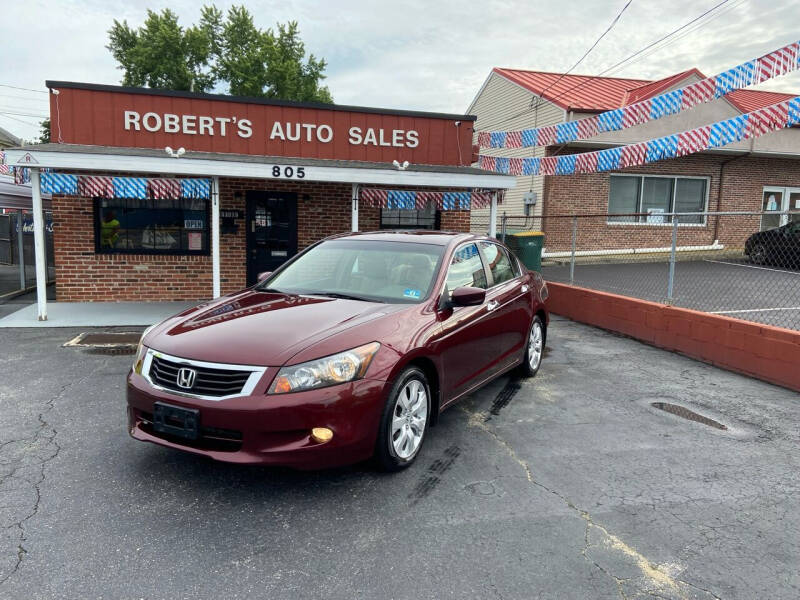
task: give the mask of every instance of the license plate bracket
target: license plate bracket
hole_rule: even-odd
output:
[[[153,410],[153,427],[156,432],[175,436],[191,440],[197,440],[199,436],[199,410],[180,407],[160,402],[155,402]]]

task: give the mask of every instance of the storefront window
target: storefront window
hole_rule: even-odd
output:
[[[381,209],[381,221],[380,225],[381,229],[439,229],[439,213],[432,204],[424,209],[416,210]]]
[[[207,200],[195,199],[141,199],[119,198],[107,199],[95,198],[95,243],[97,253],[170,254],[208,254],[209,232],[209,204]]]
[[[610,176],[609,195],[609,223],[629,222],[655,225],[671,223],[672,219],[664,214],[674,212],[681,213],[702,212],[706,211],[708,179],[704,178],[649,176],[620,176]],[[706,222],[703,215],[680,216],[680,224],[702,224]],[[630,216],[637,212],[640,216]]]

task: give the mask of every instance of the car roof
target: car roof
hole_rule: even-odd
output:
[[[379,230],[381,231],[359,232],[347,233],[334,236],[327,239],[356,239],[367,241],[401,242],[410,243],[421,243],[446,246],[455,243],[471,239],[485,239],[484,237],[469,233],[428,230]]]

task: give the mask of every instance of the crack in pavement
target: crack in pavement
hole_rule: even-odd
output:
[[[55,439],[59,432],[46,421],[45,416],[53,410],[56,401],[62,398],[69,388],[84,383],[97,374],[100,369],[108,366],[108,358],[104,362],[81,378],[73,381],[62,386],[57,393],[44,403],[42,408],[37,417],[39,424],[34,435],[29,437],[9,441],[0,446],[0,450],[12,443],[26,443],[27,447],[35,447],[42,440],[46,441],[43,450],[50,450],[50,446],[55,447],[46,457],[39,457],[37,479],[32,482],[22,478],[33,486],[35,497],[32,509],[23,517],[10,525],[5,529],[19,528],[19,542],[17,546],[16,560],[10,571],[0,579],[0,585],[4,584],[18,572],[25,556],[28,552],[24,545],[26,541],[25,523],[37,515],[42,497],[41,487],[46,478],[45,468],[47,464],[58,457],[61,447]],[[14,478],[19,468],[15,467],[8,475],[3,478],[3,482],[10,479]]]
[[[589,549],[594,545],[589,542],[590,533],[593,529],[600,533],[604,541],[604,545],[631,559],[646,580],[658,590],[672,592],[682,599],[688,599],[686,587],[703,592],[715,600],[721,600],[718,596],[709,590],[675,578],[670,572],[675,570],[674,565],[662,565],[654,564],[639,552],[602,526],[594,521],[591,514],[575,505],[568,497],[536,480],[528,462],[520,457],[511,444],[490,427],[486,420],[486,413],[472,411],[462,404],[459,408],[468,416],[468,426],[480,429],[491,437],[524,471],[528,482],[557,497],[586,523],[584,546],[581,551],[581,556],[615,581],[621,600],[628,600],[624,588],[625,583],[632,585],[631,580],[618,577],[588,556]],[[656,597],[655,590],[639,590]]]

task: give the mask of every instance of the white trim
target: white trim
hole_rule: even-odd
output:
[[[466,114],[469,115],[472,110],[477,102],[479,98],[484,91],[488,84],[492,76],[496,73],[492,70],[486,78],[471,102],[466,111]]]
[[[496,192],[492,194],[489,215],[489,237],[495,238],[496,236],[497,205],[497,194]]]
[[[55,152],[39,151],[32,148],[21,150],[6,150],[7,164],[29,167],[28,163],[17,162],[28,153],[37,161],[37,167],[94,171],[118,171],[191,176],[217,176],[304,181],[311,181],[387,185],[506,189],[516,186],[516,177],[500,175],[436,172],[370,168],[338,167],[295,164],[298,159],[292,159],[292,167],[304,166],[305,177],[278,178],[272,177],[272,168],[276,166],[283,167],[282,163],[259,163],[182,157],[177,159],[168,156],[158,157],[84,153],[78,152]]]
[[[39,168],[31,168],[30,172],[32,196],[32,206],[34,230],[34,246],[38,321],[47,321],[47,301],[46,297],[47,291],[46,261],[44,215],[42,206],[40,173]],[[22,236],[22,223],[20,223],[20,236]]]
[[[211,184],[211,214],[212,218],[211,227],[211,246],[212,268],[212,297],[216,299],[220,297],[221,293],[220,255],[220,198],[219,177],[213,176]]]
[[[358,232],[359,228],[359,216],[358,212],[359,208],[359,189],[357,184],[353,183],[351,193],[351,232]]]
[[[650,248],[636,248],[601,250],[593,250],[577,251],[573,254],[580,257],[593,256],[608,256],[619,255],[642,254],[666,253],[671,252],[671,247],[654,247]],[[675,251],[680,252],[712,251],[723,250],[725,246],[717,241],[712,245],[696,246],[677,246]],[[573,253],[569,251],[548,252],[544,251],[541,258],[564,258],[571,257]]]

